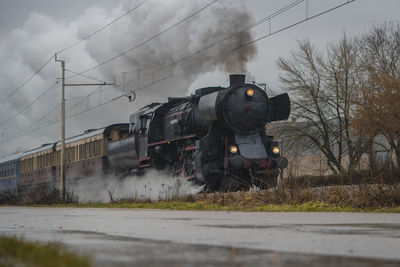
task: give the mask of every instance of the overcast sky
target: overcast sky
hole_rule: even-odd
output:
[[[78,134],[89,128],[97,128],[116,122],[127,122],[130,114],[143,105],[155,101],[163,101],[168,96],[189,94],[199,87],[214,85],[227,85],[227,75],[232,69],[241,70],[242,66],[234,66],[233,60],[244,60],[239,53],[246,54],[247,72],[252,80],[267,83],[274,92],[280,92],[276,64],[278,57],[286,57],[290,51],[296,48],[296,41],[308,38],[322,50],[328,42],[335,42],[345,33],[351,36],[363,34],[376,24],[399,20],[400,0],[358,0],[350,4],[262,40],[243,50],[227,54],[234,47],[232,42],[217,48],[156,75],[152,79],[161,81],[139,92],[136,102],[130,103],[123,98],[102,107],[67,120],[67,136]],[[59,0],[0,0],[0,100],[6,97],[25,80],[54,53],[103,26],[143,0],[78,0],[63,1]],[[170,63],[198,49],[242,26],[257,21],[293,1],[254,0],[240,1],[220,0],[189,21],[129,55],[86,74],[104,80],[123,81],[122,72],[130,72],[124,78],[128,80],[137,75],[135,69],[152,67]],[[81,71],[123,51],[159,32],[212,1],[208,0],[189,1],[181,0],[148,0],[145,4],[108,28],[59,56],[66,60],[67,68],[76,71]],[[1,124],[20,111],[41,94],[60,76],[60,64],[52,62],[36,77],[0,106],[0,142],[14,136],[41,118],[59,103],[59,89],[51,90],[46,95],[9,122]],[[34,147],[46,142],[58,140],[60,124],[56,124],[34,132],[34,125],[31,133],[0,145],[0,156]],[[97,88],[68,89],[66,96],[70,113],[79,112],[120,95],[122,89],[106,90],[87,98],[77,108],[72,108],[82,96],[86,95]],[[307,12],[303,3],[283,15],[271,20],[271,29],[274,31],[303,19]],[[308,12],[310,16],[346,1],[342,0],[308,0]],[[250,40],[266,34],[269,30],[268,22],[255,27],[250,35],[240,37]],[[59,117],[59,107],[36,124],[43,125]],[[125,90],[143,86],[152,81],[144,79],[124,86]],[[82,77],[77,82],[90,82]]]

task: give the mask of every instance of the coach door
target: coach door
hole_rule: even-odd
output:
[[[140,129],[138,135],[138,140],[137,144],[138,144],[139,157],[140,161],[143,161],[148,160],[148,151],[147,147],[148,141],[148,137],[149,125],[151,120],[151,116],[149,114],[145,114],[140,116]]]

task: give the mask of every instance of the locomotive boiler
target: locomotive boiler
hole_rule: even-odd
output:
[[[288,162],[286,158],[280,156],[280,151],[278,143],[273,141],[273,137],[266,134],[265,129],[267,123],[287,119],[290,112],[290,100],[286,93],[270,98],[262,87],[255,84],[245,83],[245,75],[230,75],[230,85],[226,87],[209,87],[196,90],[193,96],[178,98],[170,98],[167,103],[153,103],[144,107],[130,117],[129,132],[127,139],[112,142],[108,144],[108,155],[111,167],[120,170],[133,170],[139,173],[150,167],[160,170],[166,170],[175,175],[181,175],[197,183],[206,184],[210,190],[234,190],[256,186],[262,187],[275,186],[278,173],[287,166]]]

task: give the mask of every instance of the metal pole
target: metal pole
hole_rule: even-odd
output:
[[[63,202],[65,202],[65,191],[66,193],[65,184],[65,173],[66,175],[65,168],[65,61],[61,61],[62,73],[62,97],[61,104],[62,102],[61,109],[61,115],[62,119],[61,128],[61,137],[62,141],[61,148],[61,196]]]
[[[65,202],[66,184],[66,180],[65,159],[65,118],[66,120],[65,111],[65,87],[70,86],[86,86],[109,85],[113,85],[115,84],[105,83],[107,82],[92,84],[66,84],[65,81],[65,61],[57,59],[57,54],[55,54],[55,61],[57,62],[61,62],[62,72],[62,79],[61,77],[62,82],[61,111],[61,158],[60,160],[61,170],[60,174],[61,178],[61,198],[63,202]]]

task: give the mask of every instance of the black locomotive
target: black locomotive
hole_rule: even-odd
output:
[[[209,87],[196,90],[195,94],[189,97],[177,98],[170,98],[167,103],[151,103],[130,116],[130,123],[111,125],[101,129],[87,131],[83,134],[69,138],[66,142],[66,169],[67,185],[75,180],[91,176],[99,176],[114,173],[123,176],[134,172],[140,174],[149,168],[165,170],[175,175],[181,175],[194,182],[207,185],[207,189],[227,191],[254,186],[262,187],[275,186],[279,171],[287,166],[288,160],[280,155],[278,143],[273,141],[273,137],[266,135],[265,126],[269,122],[287,119],[290,112],[290,101],[288,95],[284,94],[269,98],[264,89],[254,84],[246,84],[244,75],[230,75],[230,87]],[[43,145],[39,148],[0,159],[0,191],[17,191],[21,189],[45,185],[58,185],[60,180],[60,162],[61,142],[56,142]]]
[[[196,182],[206,184],[210,190],[236,190],[240,188],[255,186],[261,187],[276,186],[278,173],[282,169],[287,167],[288,162],[286,158],[280,156],[280,150],[277,142],[273,142],[273,137],[266,135],[265,127],[268,122],[288,119],[290,111],[290,101],[287,93],[270,98],[264,89],[258,85],[245,83],[245,75],[230,75],[230,86],[226,88],[222,87],[209,87],[196,90],[195,94],[189,97],[177,98],[170,98],[167,103],[153,103],[144,107],[130,117],[129,134],[127,138],[108,144],[108,158],[111,166],[119,171],[130,170],[140,171],[147,167],[168,171],[177,175],[182,175]]]

